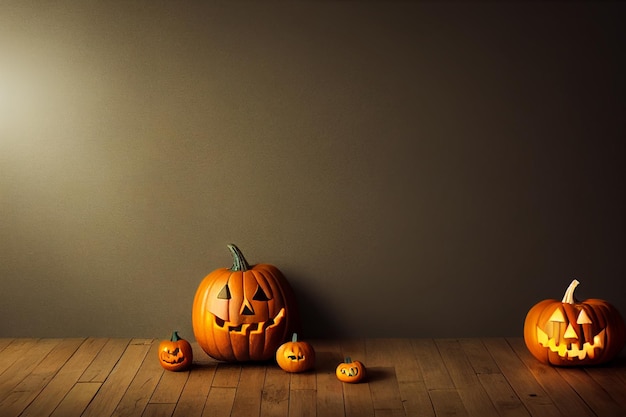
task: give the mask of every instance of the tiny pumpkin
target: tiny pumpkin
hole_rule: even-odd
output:
[[[352,361],[351,357],[346,357],[344,362],[339,364],[336,369],[336,376],[340,381],[350,383],[357,383],[361,381],[365,378],[366,374],[366,369],[364,365],[359,361]]]
[[[626,343],[626,327],[618,310],[606,301],[598,299],[589,299],[579,302],[574,297],[574,290],[579,284],[578,280],[573,280],[567,289],[562,301],[551,299],[541,301],[532,307],[527,314],[524,324],[524,337],[525,343],[530,352],[539,360],[544,363],[559,366],[580,366],[601,364],[610,361],[620,352]]]
[[[308,342],[298,340],[297,333],[293,333],[292,340],[281,345],[276,352],[276,359],[277,363],[284,371],[293,373],[304,372],[315,367],[315,352],[313,346]]]
[[[191,365],[193,361],[193,353],[192,348],[189,342],[178,335],[177,331],[174,331],[170,339],[161,341],[159,345],[159,362],[164,369],[171,371],[182,371],[188,369]]]

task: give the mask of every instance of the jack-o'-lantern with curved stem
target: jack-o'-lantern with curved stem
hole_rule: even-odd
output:
[[[551,299],[542,301],[531,308],[526,317],[524,325],[524,340],[530,352],[539,360],[547,364],[562,366],[570,366],[593,365],[604,363],[612,359],[619,353],[626,343],[626,326],[617,309],[606,301],[599,299],[588,299],[581,302],[576,301],[574,297],[574,290],[579,284],[578,280],[573,280],[561,301]]]
[[[192,321],[195,338],[202,349],[213,358],[225,361],[265,361],[273,358],[277,349],[296,330],[297,316],[295,297],[289,284],[281,272],[273,265],[265,264],[249,265],[238,247],[231,245],[227,245],[233,256],[233,266],[229,268],[221,268],[212,272],[203,279],[196,292],[192,309]]]

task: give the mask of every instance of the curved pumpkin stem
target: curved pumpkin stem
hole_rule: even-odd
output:
[[[576,302],[575,298],[574,297],[574,292],[575,288],[579,285],[579,280],[578,282],[575,278],[570,284],[566,291],[564,296],[562,300],[562,303],[575,304]]]
[[[172,335],[170,340],[173,342],[179,341],[181,339],[178,334],[177,331],[173,331]]]
[[[233,256],[233,266],[231,267],[231,271],[246,271],[250,269],[250,267],[245,258],[240,250],[236,245],[232,244],[228,244],[227,246],[231,252]]]

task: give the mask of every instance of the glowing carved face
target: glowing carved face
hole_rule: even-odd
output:
[[[539,360],[547,364],[562,366],[575,366],[594,365],[604,363],[614,358],[621,350],[626,343],[626,327],[618,311],[609,303],[600,299],[589,299],[579,302],[574,297],[574,290],[579,283],[574,279],[567,289],[562,301],[551,299],[543,300],[532,307],[527,314],[524,324],[524,341],[530,352]]]
[[[562,358],[583,360],[587,358],[593,359],[595,356],[596,349],[602,350],[605,345],[605,330],[603,329],[596,334],[594,328],[594,323],[589,313],[582,307],[577,314],[575,321],[569,321],[563,307],[555,309],[543,329],[537,326],[537,340],[543,347],[547,348],[556,353]]]

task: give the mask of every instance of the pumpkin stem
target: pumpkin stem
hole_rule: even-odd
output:
[[[232,244],[228,244],[227,246],[231,252],[233,256],[233,266],[231,267],[231,271],[246,271],[250,269],[250,267],[245,258],[240,250],[236,245]]]
[[[575,288],[579,285],[579,280],[578,282],[575,278],[570,284],[566,291],[564,296],[562,300],[562,303],[575,304],[576,301],[574,297],[574,292]]]
[[[293,333],[292,338],[292,342],[295,342],[293,343],[297,342],[297,333]]]
[[[352,363],[352,361],[351,357],[346,357],[344,362],[348,364],[351,363]]]
[[[179,335],[178,335],[177,331],[173,331],[171,338],[171,341],[174,342],[179,341],[180,339]]]

